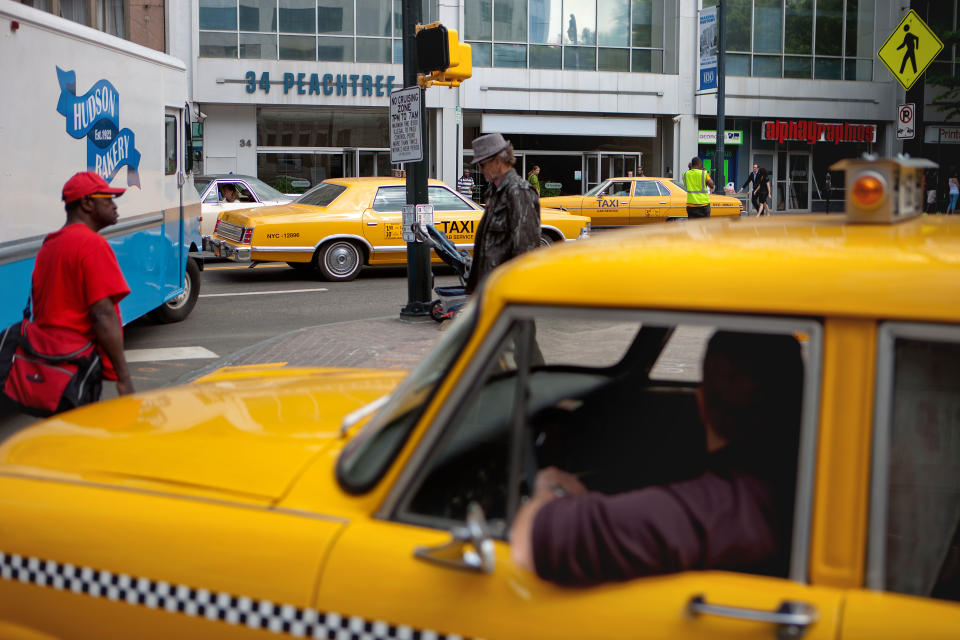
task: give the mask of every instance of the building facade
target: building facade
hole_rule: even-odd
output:
[[[423,22],[440,20],[473,47],[473,77],[458,88],[434,87],[427,90],[430,174],[452,185],[470,159],[470,140],[484,132],[502,132],[515,144],[520,172],[539,164],[544,193],[582,193],[606,178],[634,172],[649,175],[679,175],[694,154],[713,161],[717,105],[715,94],[697,95],[699,12],[710,0],[423,0]],[[287,192],[302,190],[328,177],[390,174],[388,95],[402,86],[401,0],[195,0],[168,4],[170,52],[189,62],[200,127],[195,135],[205,173],[252,173]],[[891,154],[901,150],[896,137],[896,108],[904,93],[874,54],[910,7],[910,0],[727,0],[726,130],[737,132],[726,144],[725,180],[741,185],[754,161],[769,170],[774,184],[773,205],[777,211],[821,211],[829,194],[823,186],[830,164],[868,152]],[[842,198],[842,175],[833,174],[834,199]]]

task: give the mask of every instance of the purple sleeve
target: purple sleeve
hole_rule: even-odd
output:
[[[541,578],[561,584],[587,584],[696,569],[744,568],[769,562],[779,551],[773,519],[772,493],[766,483],[749,476],[726,478],[709,473],[690,481],[613,495],[591,493],[577,499],[568,498],[553,500],[542,507],[535,517],[532,537],[536,572]]]

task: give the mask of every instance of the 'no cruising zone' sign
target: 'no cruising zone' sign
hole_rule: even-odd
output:
[[[422,130],[421,122],[422,114],[422,90],[418,87],[411,87],[396,91],[390,94],[390,128],[391,162],[395,164],[421,161],[423,157]]]

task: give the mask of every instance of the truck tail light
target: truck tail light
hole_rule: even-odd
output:
[[[218,219],[215,224],[215,227],[213,233],[216,234],[217,234],[220,224],[220,220]]]
[[[252,242],[252,237],[254,229],[252,228],[244,228],[244,229],[241,241],[242,244],[248,244]]]
[[[886,199],[887,195],[887,188],[886,181],[883,176],[878,173],[872,171],[868,171],[860,174],[854,181],[850,192],[850,196],[856,206],[862,209],[874,209],[881,205]]]

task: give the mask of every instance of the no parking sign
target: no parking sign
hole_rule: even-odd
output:
[[[915,103],[908,103],[906,104],[900,104],[898,108],[898,114],[897,139],[913,139],[915,136]]]

